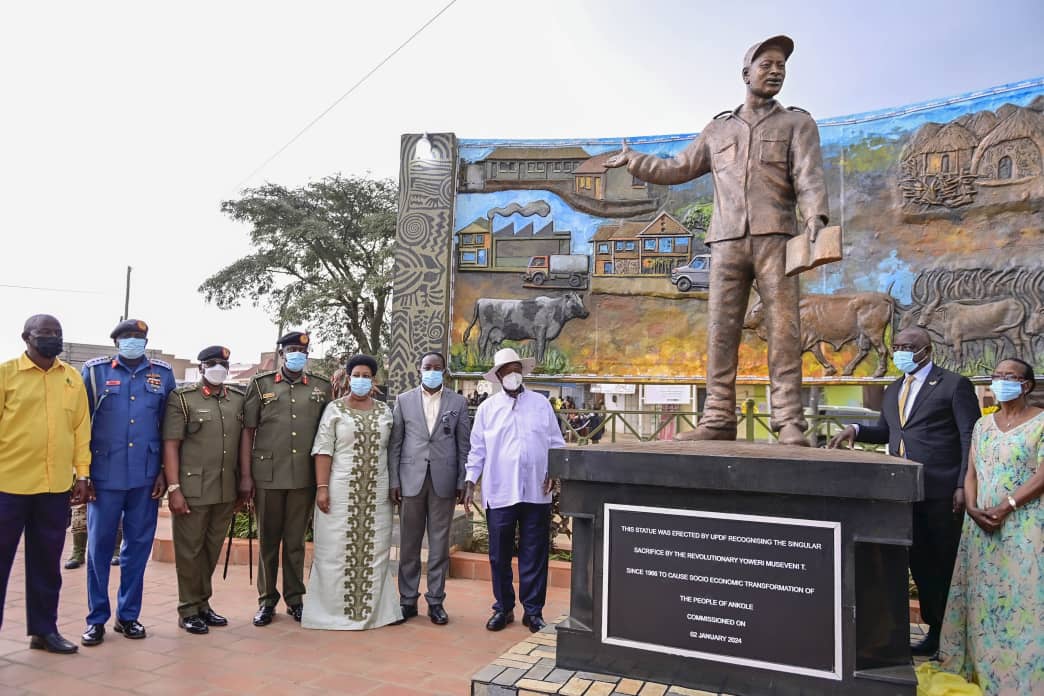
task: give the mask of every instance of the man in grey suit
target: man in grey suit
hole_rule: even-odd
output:
[[[421,386],[403,393],[396,398],[389,452],[390,498],[400,509],[400,552],[398,582],[404,620],[416,616],[421,566],[420,551],[426,529],[428,537],[428,562],[426,599],[430,620],[437,625],[445,625],[449,619],[443,607],[445,580],[448,573],[450,531],[455,505],[463,500],[465,468],[470,448],[470,422],[466,398],[444,387],[445,358],[438,352],[429,352],[422,356],[420,364]]]

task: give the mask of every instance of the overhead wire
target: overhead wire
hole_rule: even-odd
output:
[[[364,75],[346,91],[302,128],[281,147],[239,182],[235,188],[239,190],[285,151],[318,122],[335,108],[426,29],[459,0],[451,0],[396,48]]]

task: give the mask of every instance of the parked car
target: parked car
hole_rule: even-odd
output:
[[[687,292],[693,288],[702,289],[709,289],[710,279],[710,255],[696,255],[688,264],[671,269],[670,282],[675,285],[680,292]]]

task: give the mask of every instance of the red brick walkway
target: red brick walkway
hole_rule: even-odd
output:
[[[0,696],[28,694],[74,694],[85,696],[123,692],[161,696],[165,694],[319,694],[323,692],[375,696],[468,695],[471,675],[530,634],[518,621],[497,634],[483,628],[493,602],[488,581],[448,580],[446,607],[452,621],[445,627],[436,627],[424,615],[402,625],[361,632],[304,630],[283,612],[266,628],[254,628],[250,622],[256,607],[256,591],[248,582],[246,566],[231,566],[228,581],[220,581],[220,567],[215,580],[214,609],[230,619],[230,625],[204,636],[191,636],[176,627],[177,590],[173,564],[150,562],[146,576],[144,608],[141,620],[150,634],[146,640],[132,641],[112,632],[110,621],[104,644],[93,648],[81,647],[78,655],[62,656],[29,649],[25,635],[24,568],[20,553],[8,587],[4,626],[0,630]],[[86,609],[85,570],[65,571],[58,630],[78,644]],[[550,588],[545,615],[550,618],[568,612],[568,589]],[[114,601],[120,572],[113,568],[111,595]]]

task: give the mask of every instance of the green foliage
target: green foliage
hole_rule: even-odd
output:
[[[709,227],[713,211],[713,203],[701,203],[697,202],[684,206],[676,211],[676,216],[681,221],[684,226],[695,234],[698,241],[702,242],[704,240],[706,231]]]
[[[898,160],[901,147],[899,142],[880,136],[872,136],[845,146],[844,153],[845,168],[846,172],[862,173],[871,172],[884,172]]]
[[[454,344],[450,350],[449,362],[451,371],[472,372],[485,372],[492,367],[491,356],[481,356],[475,344]],[[544,359],[536,367],[534,371],[547,374],[562,374],[570,371],[575,367],[571,365],[567,355],[554,346],[548,346],[545,351]],[[503,341],[500,348],[514,348],[520,357],[535,357],[535,342],[531,341],[522,342],[510,341]]]
[[[209,277],[198,289],[206,299],[222,308],[233,308],[245,302],[264,307],[280,327],[309,326],[318,339],[335,344],[344,353],[360,351],[375,356],[380,363],[390,336],[389,322],[398,188],[393,181],[334,175],[293,190],[273,183],[244,191],[241,199],[224,201],[220,208],[228,217],[251,225],[250,238],[255,251]]]

